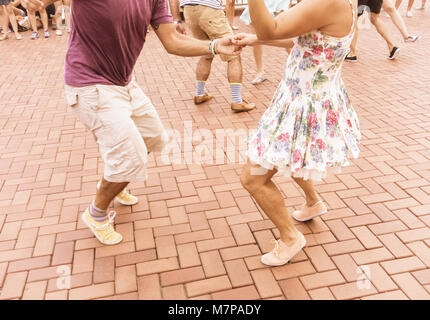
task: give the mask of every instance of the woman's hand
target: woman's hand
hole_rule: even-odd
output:
[[[256,35],[255,34],[239,33],[234,36],[232,42],[233,40],[233,44],[234,44],[241,47],[250,46],[256,45],[258,40]]]
[[[229,37],[220,38],[216,40],[216,44],[215,49],[219,54],[236,56],[240,54],[242,49],[242,46],[237,45],[234,41],[233,36],[227,36]]]

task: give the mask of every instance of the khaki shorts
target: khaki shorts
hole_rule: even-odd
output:
[[[104,171],[104,179],[111,182],[128,182],[146,179],[146,172],[147,154],[152,151],[161,151],[167,142],[168,136],[156,111],[150,100],[143,92],[134,79],[125,87],[110,85],[95,85],[84,87],[77,87],[65,86],[65,98],[69,106],[73,109],[80,120],[93,135],[98,143],[100,152],[105,164]]]
[[[193,6],[184,6],[184,14],[185,20],[191,31],[194,37],[200,40],[211,40],[224,37],[225,36],[233,35],[233,32],[228,22],[225,14],[223,10],[201,5],[197,5]],[[229,61],[237,58],[237,56],[231,56],[219,55],[223,61]],[[208,58],[213,58],[213,56],[209,54]]]

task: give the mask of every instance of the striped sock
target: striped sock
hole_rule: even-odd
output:
[[[231,94],[232,98],[232,102],[237,103],[242,103],[242,98],[241,94],[242,84],[240,83],[230,83]]]
[[[107,210],[102,210],[98,208],[94,205],[94,200],[90,205],[90,209],[89,211],[92,218],[98,222],[103,222],[107,220],[108,219]]]
[[[196,86],[196,96],[204,96],[205,92],[205,81],[197,81]]]

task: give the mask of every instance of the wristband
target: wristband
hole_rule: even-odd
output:
[[[173,22],[175,23],[174,24],[184,23],[183,22],[182,20],[177,20]]]
[[[216,55],[219,53],[216,51],[215,44],[216,46],[217,39],[213,39],[215,40],[212,40],[210,44],[209,49],[212,55]]]

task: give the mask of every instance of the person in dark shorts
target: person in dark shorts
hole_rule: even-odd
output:
[[[392,38],[389,34],[388,28],[384,22],[380,18],[380,14],[383,2],[383,0],[358,0],[358,15],[359,17],[363,14],[365,10],[370,14],[370,19],[371,23],[375,26],[379,34],[383,37],[387,44],[389,52],[389,59],[394,59],[399,52],[399,48],[393,44]],[[351,43],[350,49],[350,53],[346,56],[345,60],[352,62],[357,62],[356,47],[358,35],[358,29],[356,26],[356,30],[354,38]]]

